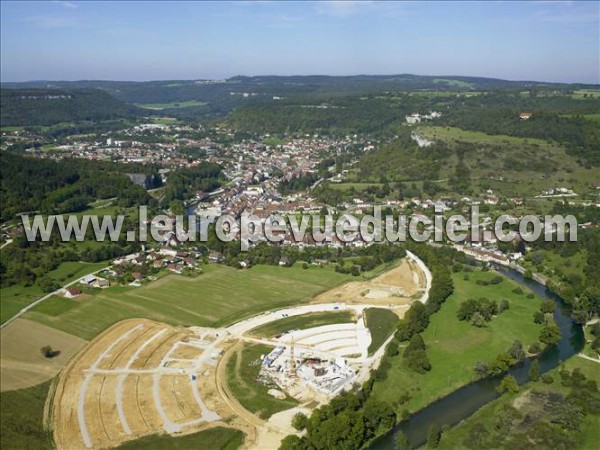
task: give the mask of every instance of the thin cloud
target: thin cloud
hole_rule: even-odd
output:
[[[573,10],[560,11],[542,10],[535,13],[534,17],[538,20],[546,22],[582,24],[600,23],[600,10],[596,7],[595,9],[587,10],[581,10],[577,11]]]
[[[409,11],[406,3],[390,1],[379,2],[371,1],[361,1],[343,0],[341,1],[331,1],[313,2],[314,10],[317,15],[333,17],[333,18],[342,19],[368,13],[394,18],[410,15]]]
[[[48,29],[51,28],[75,28],[81,26],[81,23],[77,19],[69,17],[54,16],[52,15],[48,15],[44,16],[37,16],[26,18],[25,20],[35,27]]]
[[[53,3],[60,5],[61,5],[64,7],[72,9],[78,8],[78,6],[76,3],[69,1],[62,1],[54,0]]]
[[[345,17],[357,14],[366,8],[371,6],[374,2],[370,1],[354,1],[344,0],[342,1],[329,1],[317,2],[315,5],[315,10],[318,14],[334,16],[335,17]]]

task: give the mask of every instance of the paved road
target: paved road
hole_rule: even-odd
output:
[[[13,240],[12,239],[8,239],[5,243],[0,246],[0,250],[1,249],[5,247],[9,244],[13,242]]]
[[[28,305],[22,309],[16,314],[5,322],[0,324],[0,328],[3,328],[39,304],[53,296],[61,294],[65,289],[74,285],[78,283],[83,278],[90,275],[94,275],[103,270],[109,269],[111,267],[104,267],[81,277],[48,294],[41,298]]]
[[[578,356],[585,359],[598,363],[600,363],[600,359],[591,357],[582,353],[578,353],[577,356]]]

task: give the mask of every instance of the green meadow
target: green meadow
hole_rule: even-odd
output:
[[[40,298],[46,295],[39,286],[35,285],[27,286],[20,284],[0,289],[0,321],[4,322],[16,314],[23,308]],[[75,262],[66,262],[61,264],[55,269],[47,273],[49,277],[55,279],[59,284],[63,285],[75,280],[87,274],[100,269],[106,266],[106,262],[95,263]]]
[[[53,298],[26,314],[26,318],[40,322],[89,340],[114,323],[127,318],[147,318],[172,324],[187,326],[222,326],[260,312],[306,301],[312,296],[350,279],[350,276],[337,273],[330,268],[319,268],[303,269],[298,266],[286,268],[271,266],[256,266],[246,271],[219,265],[208,265],[203,267],[204,273],[194,278],[175,275],[169,275],[140,287],[118,286],[99,291],[92,295],[84,295],[73,301],[74,307],[67,308],[62,304],[58,305],[59,299]]]
[[[431,316],[429,325],[422,335],[427,347],[427,353],[432,367],[430,371],[424,374],[417,373],[406,367],[401,354],[391,359],[391,366],[385,380],[375,383],[373,393],[377,398],[390,404],[399,412],[405,410],[413,412],[474,380],[474,364],[479,361],[491,362],[499,353],[506,351],[515,340],[520,340],[525,347],[537,340],[543,326],[533,323],[533,314],[542,303],[539,297],[527,298],[526,293],[521,295],[511,292],[518,285],[505,277],[500,284],[484,286],[476,284],[477,280],[489,280],[496,276],[496,272],[474,272],[469,274],[469,281],[464,280],[465,273],[453,274],[455,290],[442,306],[440,310]],[[457,320],[456,314],[461,302],[471,298],[487,297],[492,300],[509,300],[510,308],[488,322],[486,327],[478,328],[466,322]]]

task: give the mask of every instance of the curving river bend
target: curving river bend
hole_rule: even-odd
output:
[[[420,447],[426,443],[427,431],[431,424],[454,426],[471,415],[483,406],[499,397],[496,388],[500,381],[501,377],[488,377],[465,386],[427,406],[396,426],[393,430],[375,440],[368,448],[372,450],[388,450],[394,448],[396,434],[400,431],[404,432],[407,436],[412,448]],[[561,298],[536,281],[526,278],[521,274],[513,270],[498,266],[496,270],[537,294],[542,298],[554,301],[555,305],[554,318],[561,331],[561,340],[556,346],[545,350],[539,357],[540,373],[544,373],[556,367],[563,361],[578,353],[584,347],[584,337],[582,327],[574,322],[568,314],[570,310]],[[527,359],[524,363],[509,370],[509,374],[513,375],[521,385],[529,380],[528,372],[532,361]]]

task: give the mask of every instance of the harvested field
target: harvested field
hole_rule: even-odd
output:
[[[72,356],[85,346],[85,340],[42,324],[24,319],[18,319],[0,330],[0,352],[1,356],[0,363],[0,391],[21,389],[34,386],[52,378],[64,367]],[[50,346],[55,351],[61,351],[58,355],[51,358],[45,358],[40,349],[45,346]]]
[[[207,369],[202,363],[209,358],[203,355],[204,350],[189,342],[192,331],[147,320],[140,319],[123,321],[111,327],[91,342],[65,369],[59,379],[52,408],[52,422],[57,449],[106,448],[153,433],[172,433],[197,431],[210,422],[218,420],[219,416],[205,405],[203,395],[209,393],[212,405],[217,386],[207,386],[207,381],[214,378],[199,379]],[[176,362],[183,363],[188,359],[184,369],[170,367],[174,353],[178,356]],[[215,351],[208,343],[195,339],[199,346],[205,346],[207,351]]]
[[[355,304],[361,304],[368,303],[374,305],[400,308],[394,311],[401,315],[407,306],[411,304],[421,293],[425,287],[425,278],[418,266],[407,259],[403,259],[401,263],[396,267],[371,280],[350,282],[317,296],[313,302],[318,303],[341,302]]]

